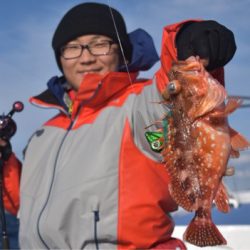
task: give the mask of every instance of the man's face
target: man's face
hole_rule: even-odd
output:
[[[112,43],[112,40],[108,37],[101,35],[83,35],[65,45],[62,49],[61,55],[60,59],[64,75],[68,82],[73,88],[73,89],[78,90],[82,81],[84,76],[89,73],[93,73],[104,74],[110,72],[117,71],[120,62],[119,49],[118,45],[116,43]],[[78,45],[88,45],[88,50],[85,46],[83,50],[82,50],[81,46]],[[98,52],[107,51],[109,52],[104,54]],[[90,51],[93,53],[91,55]],[[99,55],[92,55],[97,54]]]

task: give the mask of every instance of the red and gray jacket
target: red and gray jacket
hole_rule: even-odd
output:
[[[149,145],[144,136],[144,128],[157,121],[161,120],[166,111],[163,105],[159,104],[162,100],[161,93],[168,82],[166,74],[170,68],[172,61],[176,59],[176,50],[174,44],[175,36],[182,23],[164,27],[163,42],[161,57],[161,67],[152,80],[143,80],[137,79],[137,73],[133,73],[113,72],[103,76],[91,74],[85,77],[77,94],[73,94],[70,90],[58,91],[58,83],[62,80],[54,77],[50,82],[51,88],[37,97],[30,98],[32,103],[44,107],[54,107],[60,110],[59,114],[47,122],[39,129],[33,135],[26,150],[21,179],[21,198],[19,214],[20,220],[20,242],[21,248],[31,249],[35,248],[88,249],[98,248],[103,249],[137,249],[160,248],[185,248],[183,243],[171,238],[174,224],[169,213],[178,209],[168,193],[168,186],[169,178],[165,167],[161,162],[161,156],[151,150]],[[18,185],[5,181],[7,193],[14,194],[15,207],[18,207]],[[15,172],[18,167],[14,165],[13,155],[11,164],[6,164],[6,174]],[[7,208],[11,208],[5,196],[5,203]],[[157,130],[157,124],[149,128]]]

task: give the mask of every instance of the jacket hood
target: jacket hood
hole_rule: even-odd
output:
[[[129,38],[133,48],[131,60],[127,67],[123,65],[123,66],[120,67],[120,71],[125,72],[128,70],[129,72],[133,72],[144,71],[149,70],[155,63],[159,61],[159,57],[157,52],[152,38],[145,30],[141,29],[137,29],[129,34]]]

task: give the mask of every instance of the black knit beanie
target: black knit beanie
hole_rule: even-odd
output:
[[[98,3],[84,3],[76,6],[69,10],[63,17],[55,31],[52,41],[52,46],[54,50],[58,67],[62,70],[60,59],[60,48],[67,43],[72,40],[80,36],[85,35],[95,34],[108,36],[118,43],[118,38],[115,27],[116,26],[126,59],[131,60],[132,48],[127,32],[125,23],[123,18],[121,14],[115,9],[111,8],[107,5]],[[114,21],[113,23],[112,15],[113,15]]]

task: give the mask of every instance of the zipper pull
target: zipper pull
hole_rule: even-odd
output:
[[[99,215],[99,211],[98,210],[94,210],[96,211],[93,211],[95,219],[95,222],[98,222],[100,219]]]

